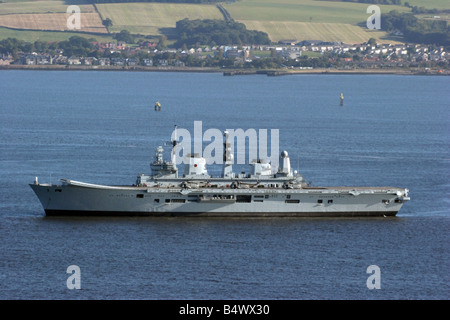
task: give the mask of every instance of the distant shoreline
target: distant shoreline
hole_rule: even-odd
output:
[[[158,67],[136,66],[97,66],[75,65],[0,65],[0,70],[23,70],[46,71],[124,71],[147,72],[187,72],[210,73],[221,73],[225,76],[250,75],[260,75],[277,76],[288,75],[311,74],[360,74],[413,75],[450,75],[450,71],[446,70],[441,71],[437,70],[394,69],[331,69],[333,68],[325,69],[273,69],[269,70],[261,69],[226,69],[198,67]]]

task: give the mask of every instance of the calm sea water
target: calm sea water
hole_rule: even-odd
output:
[[[1,71],[0,80],[0,299],[450,299],[449,269],[450,192],[449,175],[450,81],[448,77],[361,75],[304,75],[280,77],[253,76],[225,77],[219,74],[111,72],[71,72]],[[38,175],[40,182],[57,182],[61,177],[95,183],[133,184],[138,173],[148,173],[155,147],[169,140],[175,124],[192,132],[195,120],[202,121],[203,129],[280,129],[280,149],[288,150],[293,166],[315,185],[395,186],[409,188],[411,199],[394,218],[341,219],[226,219],[186,218],[46,218],[42,208],[29,186]],[[68,290],[66,269],[72,264],[80,268],[81,290]],[[369,265],[379,266],[381,288],[370,290],[367,285]],[[152,107],[157,100],[162,103],[162,112],[155,112]],[[345,97],[344,107],[338,106],[341,91]]]

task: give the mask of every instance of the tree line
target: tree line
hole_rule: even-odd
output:
[[[179,48],[193,46],[200,44],[213,46],[216,45],[240,45],[245,44],[249,45],[254,44],[270,44],[270,40],[267,33],[254,30],[247,30],[245,24],[232,21],[227,21],[211,19],[199,20],[201,19],[192,20],[184,19],[176,22],[176,26],[177,40],[174,46]]]
[[[419,19],[411,13],[400,13],[394,10],[387,13],[383,14],[381,26],[383,30],[390,32],[398,30],[402,32],[406,41],[414,43],[429,44],[434,44],[440,46],[446,46],[450,45],[450,28],[446,20],[431,20]]]
[[[28,42],[14,38],[9,38],[0,40],[0,54],[10,54],[15,58],[19,52],[28,52],[26,53],[37,52],[42,53],[51,52],[60,49],[64,50],[65,55],[70,56],[74,55],[79,56],[87,56],[92,53],[95,48],[91,41],[85,38],[78,36],[73,36],[68,40],[56,42],[50,42],[38,40],[34,42]]]

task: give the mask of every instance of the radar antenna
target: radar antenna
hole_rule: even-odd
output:
[[[171,161],[174,165],[176,162],[176,151],[175,149],[177,145],[177,125],[174,125],[174,131],[172,137],[173,135],[172,146],[172,152]]]

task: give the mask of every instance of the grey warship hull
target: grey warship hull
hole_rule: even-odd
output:
[[[152,175],[142,174],[138,176],[135,184],[127,186],[114,186],[86,183],[62,178],[60,185],[39,183],[37,178],[30,186],[38,197],[47,215],[120,216],[198,216],[221,217],[348,217],[371,216],[395,216],[405,202],[409,200],[408,189],[393,187],[311,187],[297,171],[291,169],[288,153],[284,150],[280,156],[281,165],[274,174],[270,163],[258,160],[251,163],[251,172],[235,174],[232,170],[233,157],[230,152],[229,133],[224,131],[225,137],[222,174],[219,178],[211,176],[206,169],[206,159],[196,154],[186,155],[184,173],[179,176],[176,164],[177,145],[176,136],[173,145],[171,161],[163,161],[163,150],[161,146],[156,149],[155,161],[150,164]]]
[[[40,201],[47,215],[116,216],[197,216],[220,217],[356,217],[379,216],[395,216],[407,199],[404,195],[405,189],[395,188],[335,187],[282,190],[259,188],[255,190],[246,189],[212,188],[185,189],[181,188],[161,188],[126,186],[108,186],[94,185],[71,181],[65,181],[63,185],[30,184]]]

